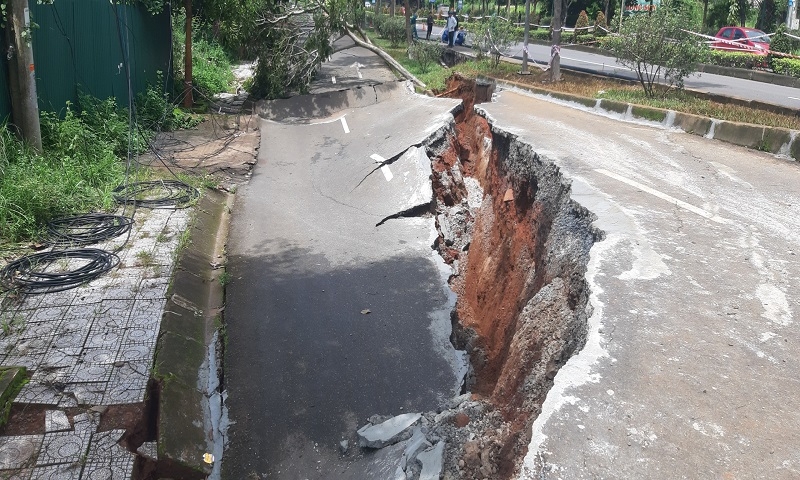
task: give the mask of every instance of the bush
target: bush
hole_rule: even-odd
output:
[[[800,78],[800,60],[787,58],[773,58],[771,63],[774,72],[780,74]]]
[[[185,112],[171,103],[166,93],[160,93],[160,87],[149,85],[146,91],[137,95],[136,102],[136,120],[139,126],[147,130],[158,131],[169,131],[187,128],[192,128],[199,124],[202,120],[200,116]]]
[[[607,29],[607,21],[605,16],[602,11],[598,11],[595,22],[595,26],[594,35],[597,36],[604,36],[608,33],[603,29]]]
[[[545,41],[551,41],[551,33],[549,29],[539,29],[541,30],[530,31],[529,34],[530,39]]]
[[[115,125],[97,131],[89,124],[111,110],[113,101],[90,101],[81,114],[76,113],[68,103],[63,121],[54,113],[43,112],[41,120],[44,154],[37,155],[12,136],[4,124],[0,130],[0,153],[4,167],[0,181],[0,235],[5,239],[15,241],[34,238],[41,233],[47,222],[58,216],[111,208],[115,204],[110,191],[124,180],[125,166],[114,153],[121,143],[120,132],[116,125],[123,122],[116,118],[110,119]],[[124,133],[127,138],[127,124]]]
[[[415,41],[409,48],[409,53],[410,57],[418,62],[420,69],[422,73],[427,73],[432,65],[438,62],[441,58],[443,50],[443,46],[438,42],[431,42]]]
[[[679,7],[675,8],[669,1],[664,1],[658,9],[646,15],[633,15],[623,22],[620,36],[609,37],[606,46],[616,57],[620,63],[633,69],[636,73],[639,81],[648,97],[652,97],[656,94],[655,85],[662,76],[666,86],[682,88],[684,78],[696,69],[696,63],[700,59],[702,52],[695,39],[685,33],[683,29],[692,29],[690,12]]]
[[[767,61],[764,56],[743,52],[724,51],[720,50],[709,49],[704,55],[703,61],[709,64],[726,67],[752,69],[756,66],[761,66]]]
[[[800,41],[794,39],[785,35],[787,32],[785,25],[781,23],[776,30],[775,35],[771,36],[770,50],[772,51],[791,54],[800,49]],[[789,32],[796,36],[800,36],[797,32]]]
[[[584,34],[578,35],[575,39],[575,43],[580,44],[592,44],[596,42],[596,38],[594,34],[588,33],[590,34]]]
[[[406,40],[406,32],[405,17],[401,16],[395,16],[393,17],[385,17],[385,18],[376,29],[379,35],[389,41],[392,47],[398,47]]]
[[[581,10],[577,19],[573,33],[572,37],[574,42],[577,42],[578,36],[583,35],[588,33],[589,22],[587,14],[585,10]]]
[[[193,55],[192,76],[193,85],[205,95],[210,97],[218,93],[225,92],[229,89],[234,79],[231,62],[227,54],[220,45],[200,38],[193,43],[192,57]]]
[[[489,53],[493,60],[493,66],[496,68],[502,55],[516,40],[515,29],[510,23],[496,16],[491,16],[487,22],[483,23],[480,30],[474,32],[473,48],[481,58],[485,53]]]

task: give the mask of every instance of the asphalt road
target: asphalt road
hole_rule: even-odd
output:
[[[501,127],[521,135],[539,154],[554,162],[572,183],[573,198],[598,216],[595,224],[608,235],[592,248],[587,280],[591,288],[592,313],[587,346],[561,369],[535,424],[522,478],[622,478],[799,478],[800,472],[800,381],[797,376],[800,334],[795,315],[800,309],[800,221],[800,171],[794,161],[679,132],[611,119],[511,92],[502,92],[495,103],[482,105]]]
[[[378,222],[413,205],[431,202],[429,161],[417,162],[418,157],[404,157],[382,170],[373,155],[391,160],[453,118],[450,112],[460,102],[414,95],[401,87],[386,101],[356,109],[345,109],[325,119],[293,119],[292,123],[263,122],[259,161],[249,184],[237,193],[228,248],[231,281],[227,288],[227,334],[225,380],[231,421],[230,444],[223,462],[223,479],[267,478],[274,479],[387,478],[380,470],[380,454],[360,457],[354,432],[373,414],[387,415],[432,410],[458,392],[463,359],[449,344],[450,314],[454,299],[446,286],[446,271],[431,249],[434,231],[432,218],[406,218],[390,220],[377,228]],[[350,440],[349,455],[340,457],[339,441]],[[329,96],[306,96],[316,109]],[[337,59],[343,69],[354,59]]]
[[[685,80],[686,87],[697,91],[762,102],[791,108],[800,109],[800,89],[775,85],[754,81],[706,73],[692,75]],[[636,80],[636,76],[634,71],[618,63],[614,57],[600,54],[580,51],[562,47],[561,54],[561,66],[599,74],[613,75]],[[550,46],[530,43],[528,47],[530,58],[537,63],[546,64],[550,58]],[[522,60],[523,46],[521,42],[514,45],[508,49],[507,55]],[[434,27],[434,34],[441,35],[442,27]]]

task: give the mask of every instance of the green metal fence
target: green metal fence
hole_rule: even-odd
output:
[[[31,21],[38,25],[32,31],[39,109],[63,113],[67,102],[77,103],[79,91],[103,99],[114,96],[120,106],[128,106],[130,90],[134,97],[150,84],[157,84],[159,71],[164,81],[171,78],[171,34],[170,15],[168,9],[155,17],[139,5],[115,5],[107,0],[58,0],[51,4],[37,4],[36,0],[30,0]],[[8,87],[7,61],[3,54],[0,63],[0,117],[6,117],[10,111]],[[167,85],[171,92],[172,84],[168,81]]]

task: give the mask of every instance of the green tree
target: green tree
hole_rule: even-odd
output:
[[[589,21],[588,16],[585,10],[581,10],[579,14],[575,24],[575,28],[573,32],[573,42],[577,41],[577,37],[580,35],[584,35],[588,33]]]
[[[477,32],[473,40],[473,48],[480,57],[488,53],[492,59],[493,67],[497,67],[501,57],[504,53],[516,40],[516,36],[513,26],[508,22],[494,15],[493,15],[481,26],[481,30]]]
[[[603,11],[598,11],[595,22],[595,28],[594,32],[595,36],[605,36],[606,34],[607,24],[606,17]]]
[[[669,3],[665,2],[652,13],[633,15],[624,21],[620,35],[612,38],[607,45],[620,63],[633,69],[646,94],[651,97],[655,96],[657,84],[661,81],[668,88],[683,88],[683,79],[694,71],[702,51],[695,38],[688,34],[684,33],[683,29],[692,29],[691,20],[684,10],[671,8]]]

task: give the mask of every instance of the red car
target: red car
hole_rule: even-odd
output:
[[[731,27],[723,27],[715,36],[716,39],[724,40],[726,41],[715,41],[711,43],[711,48],[719,50],[742,52],[747,52],[759,55],[765,55],[769,54],[770,44],[770,39],[763,31],[755,29],[743,27],[729,26]]]

